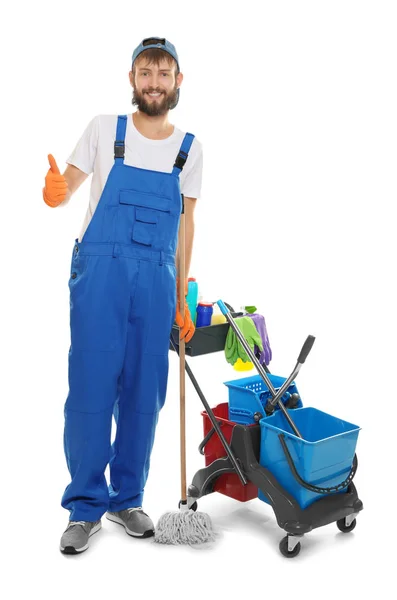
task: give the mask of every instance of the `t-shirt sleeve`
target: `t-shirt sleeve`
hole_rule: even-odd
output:
[[[93,171],[97,152],[99,133],[99,116],[95,116],[90,122],[83,133],[75,148],[66,161],[67,163],[75,166],[87,174],[91,174]]]
[[[199,198],[201,195],[203,163],[203,151],[201,143],[195,138],[191,147],[188,158],[186,162],[185,167],[182,172],[183,174],[185,170],[185,176],[181,180],[181,191],[186,197],[195,198]]]

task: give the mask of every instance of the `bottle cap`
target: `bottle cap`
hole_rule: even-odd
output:
[[[188,281],[196,281],[196,278],[190,277],[189,276]]]

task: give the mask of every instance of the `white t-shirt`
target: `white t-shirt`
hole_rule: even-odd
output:
[[[67,159],[67,163],[75,166],[87,174],[93,173],[91,184],[89,204],[79,237],[81,241],[100,199],[102,192],[111,169],[114,163],[114,146],[117,124],[117,115],[98,115],[91,120],[71,155]],[[167,138],[162,140],[153,140],[145,137],[135,128],[131,112],[127,117],[127,123],[125,139],[125,153],[124,164],[136,167],[170,173],[183,140],[185,133],[174,126],[174,132]],[[179,176],[181,191],[186,197],[198,198],[201,192],[203,159],[202,144],[194,138],[187,160]]]

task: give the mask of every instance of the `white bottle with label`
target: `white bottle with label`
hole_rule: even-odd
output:
[[[225,316],[221,313],[219,306],[215,303],[213,309],[213,313],[211,319],[211,325],[214,325],[223,323],[227,322],[227,320]]]

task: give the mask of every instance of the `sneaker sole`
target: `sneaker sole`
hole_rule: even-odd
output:
[[[86,545],[80,548],[76,549],[76,548],[72,546],[68,546],[64,547],[60,546],[60,551],[65,554],[72,554],[72,555],[81,553],[88,549],[89,545],[89,540]],[[98,525],[94,526],[89,535],[89,538],[101,529],[101,523],[98,523]]]
[[[143,534],[134,532],[128,529],[122,519],[116,516],[107,513],[106,516],[107,519],[123,526],[127,534],[133,537],[138,538],[146,538],[154,536],[154,530],[152,529],[145,531]]]

